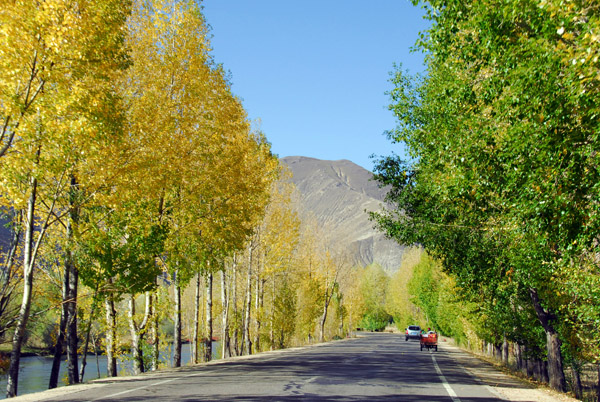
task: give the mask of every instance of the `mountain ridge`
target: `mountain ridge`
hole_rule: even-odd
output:
[[[346,159],[332,161],[300,156],[287,156],[280,160],[289,167],[293,175],[292,181],[299,190],[302,207],[315,215],[319,223],[335,233],[337,241],[350,249],[355,259],[355,263],[360,265],[379,264],[386,272],[395,272],[400,264],[404,247],[389,239],[374,228],[374,223],[370,221],[366,211],[381,211],[385,202],[385,189],[380,188],[370,171]]]

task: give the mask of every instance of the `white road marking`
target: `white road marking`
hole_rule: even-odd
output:
[[[461,401],[457,396],[453,389],[452,389],[450,385],[443,374],[435,358],[435,355],[432,353],[431,355],[435,369],[439,376],[442,382],[444,387],[451,398],[453,402],[461,402]]]
[[[151,384],[120,392],[113,394],[100,397],[87,401],[85,402],[91,402],[113,397],[145,389],[155,386],[179,380],[182,378],[174,378],[167,380],[161,381]]]
[[[501,400],[508,401],[508,400],[491,386],[484,384],[483,385],[491,394],[496,396],[497,398]]]

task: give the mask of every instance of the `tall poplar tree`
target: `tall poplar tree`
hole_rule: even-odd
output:
[[[97,164],[105,139],[113,136],[110,112],[114,104],[110,83],[115,73],[127,65],[122,45],[123,26],[128,9],[127,2],[107,0],[103,1],[82,1],[2,2],[0,16],[0,37],[3,55],[0,62],[0,108],[2,175],[3,187],[2,202],[5,208],[25,211],[22,227],[25,235],[23,270],[24,284],[23,299],[13,343],[6,396],[15,396],[17,392],[19,360],[24,331],[28,322],[36,258],[46,232],[52,223],[62,221],[72,227],[80,200],[74,193],[82,186],[95,182],[90,177],[100,168]]]
[[[397,210],[378,215],[379,226],[391,236],[405,243],[418,243],[443,261],[446,270],[456,275],[458,287],[484,296],[506,318],[512,301],[527,302],[526,308],[533,309],[545,336],[550,385],[557,390],[566,390],[561,345],[569,328],[566,306],[579,311],[578,320],[588,326],[599,313],[589,298],[578,298],[577,293],[587,284],[597,283],[599,270],[591,264],[591,256],[598,252],[598,182],[598,97],[600,64],[598,50],[599,12],[593,1],[565,2],[551,0],[471,1],[431,1],[423,2],[433,26],[421,36],[418,46],[426,52],[427,76],[416,79],[399,70],[394,74],[391,109],[399,120],[398,128],[390,134],[390,139],[408,144],[412,159],[408,164],[393,156],[381,159],[376,171],[382,184],[391,185],[389,200],[396,203]],[[579,282],[578,286],[566,287],[570,281]]]
[[[131,149],[136,149],[133,163],[135,179],[130,179],[140,198],[164,207],[159,208],[161,216],[155,219],[165,224],[169,232],[161,258],[171,274],[178,279],[175,294],[176,350],[180,349],[181,290],[196,273],[220,266],[218,262],[240,248],[264,210],[270,184],[275,176],[276,159],[270,154],[270,147],[263,136],[252,133],[240,100],[233,96],[223,68],[215,64],[209,52],[208,32],[204,17],[196,2],[159,0],[154,2],[136,1],[133,15],[129,23],[129,43],[133,65],[123,84],[124,96],[129,102],[128,115],[132,141]]]

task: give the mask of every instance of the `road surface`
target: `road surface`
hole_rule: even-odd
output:
[[[504,400],[494,389],[472,374],[473,367],[466,370],[463,353],[440,342],[439,351],[420,351],[419,341],[405,341],[403,334],[368,333],[355,338],[332,342],[304,348],[297,348],[170,370],[146,374],[141,376],[99,380],[89,383],[18,397],[15,401],[58,401],[62,402],[99,401],[105,402],[114,401],[267,401],[405,401],[492,402]]]

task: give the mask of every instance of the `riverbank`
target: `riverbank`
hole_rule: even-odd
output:
[[[41,356],[48,356],[52,355],[53,351],[48,349],[36,348],[27,347],[22,349],[21,355],[22,357]],[[10,357],[12,349],[12,346],[4,347],[3,344],[0,348],[0,358],[5,357],[11,358]]]
[[[48,355],[33,354],[27,357],[23,356],[21,359],[19,379],[19,395],[23,395],[40,392],[46,390],[48,386],[53,357],[52,354]],[[88,382],[95,379],[103,378],[107,376],[107,360],[105,355],[99,355],[97,359],[93,354],[88,354],[84,381]],[[117,371],[120,377],[126,378],[132,375],[132,360],[130,355],[124,353],[119,355],[117,362]],[[161,369],[166,369],[172,367],[174,350],[171,344],[160,353]],[[184,343],[182,350],[182,364],[187,365],[191,363],[191,343]],[[213,342],[213,358],[216,359],[220,358],[220,348],[218,342]],[[59,379],[66,379],[66,364],[61,364],[59,375]],[[0,389],[6,389],[6,376],[0,376]],[[62,381],[59,381],[59,388],[65,388],[66,384]],[[2,391],[0,393],[0,400],[5,397]],[[7,362],[9,362],[10,355],[9,354]]]

